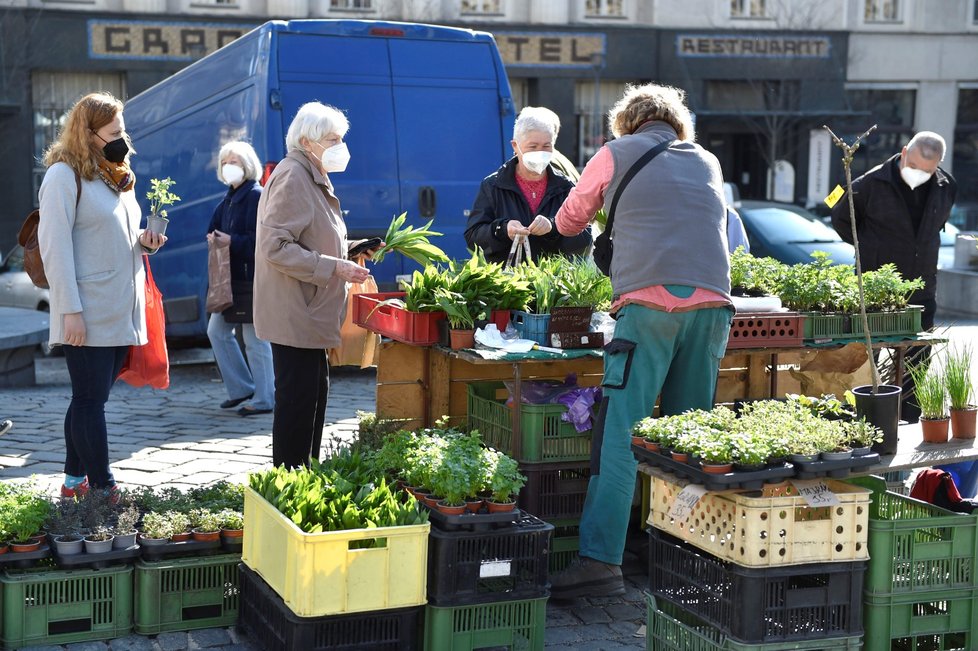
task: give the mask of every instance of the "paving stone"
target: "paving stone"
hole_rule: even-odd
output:
[[[165,632],[160,634],[156,638],[156,642],[162,651],[184,651],[188,649],[189,645],[189,640],[187,632]]]
[[[553,645],[579,644],[583,641],[580,632],[581,626],[552,626],[548,617],[545,637],[546,641],[546,645],[548,649]]]
[[[546,615],[548,628],[551,626],[561,626],[580,625],[581,621],[567,608],[558,607],[548,604]]]
[[[108,651],[109,647],[106,643],[99,641],[91,641],[89,642],[85,642],[69,644],[65,646],[65,651]]]
[[[572,609],[573,614],[581,620],[586,625],[591,625],[601,623],[607,623],[613,620],[601,607],[586,605],[584,606],[577,606]]]
[[[213,628],[193,631],[189,632],[189,644],[188,649],[192,650],[218,647],[231,644],[231,639],[227,630],[222,628]]]
[[[48,645],[44,646],[38,646],[20,647],[18,651],[63,651],[64,648],[61,646],[53,646]]]
[[[157,651],[159,647],[156,646],[152,640],[144,636],[134,634],[125,637],[114,639],[109,644],[110,651]]]
[[[646,609],[637,607],[636,605],[627,603],[609,605],[604,607],[605,612],[615,621],[628,620],[638,620],[646,618]]]

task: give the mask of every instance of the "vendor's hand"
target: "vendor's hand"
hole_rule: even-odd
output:
[[[139,243],[145,248],[151,250],[156,250],[162,247],[168,239],[165,235],[157,234],[147,229],[142,231],[139,237]]]
[[[530,235],[539,236],[545,235],[551,232],[553,224],[549,219],[542,215],[537,215],[533,221],[527,229]]]
[[[362,256],[369,260],[372,260],[373,255],[380,249],[387,245],[385,241],[381,241],[381,243],[374,247],[361,253]]]
[[[507,234],[510,240],[514,240],[517,235],[527,235],[531,233],[519,220],[510,220],[507,224]]]
[[[354,262],[346,260],[341,260],[336,263],[335,273],[346,282],[355,283],[363,283],[370,275],[367,269]]]
[[[85,323],[81,311],[77,313],[63,314],[63,339],[65,344],[76,346],[83,346],[86,342],[87,336]]]

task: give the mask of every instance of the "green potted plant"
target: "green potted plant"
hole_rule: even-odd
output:
[[[944,370],[944,379],[950,403],[950,418],[952,437],[959,439],[974,439],[976,435],[976,416],[978,416],[978,408],[973,402],[974,396],[971,372],[972,368],[972,349],[970,345],[964,345],[948,352]]]
[[[220,519],[218,514],[204,508],[192,509],[189,515],[192,531],[192,537],[194,541],[203,542],[211,542],[219,540],[220,536]]]
[[[734,470],[740,472],[752,472],[764,468],[771,453],[769,443],[771,436],[767,430],[743,427],[730,434],[729,442],[732,452]]]
[[[166,511],[165,515],[170,521],[172,529],[170,540],[173,542],[184,542],[190,539],[192,535],[190,519],[188,513],[176,510]]]
[[[168,543],[171,535],[174,533],[172,518],[168,517],[166,513],[150,512],[143,517],[142,528],[142,532],[139,536],[140,545],[147,546],[160,546]]]
[[[114,536],[110,527],[105,524],[99,524],[91,529],[84,539],[85,553],[90,554],[104,553],[111,551],[113,546]]]
[[[715,438],[706,438],[700,440],[696,450],[697,455],[700,459],[700,465],[704,472],[716,474],[724,474],[732,471],[733,465],[733,452],[728,435]]]
[[[947,406],[947,396],[944,380],[940,371],[924,363],[910,365],[909,370],[915,385],[915,397],[921,412],[920,424],[924,442],[941,443],[947,442],[948,438],[949,416]]]
[[[240,540],[243,536],[244,524],[243,514],[239,511],[232,509],[224,509],[217,514],[220,523],[221,537],[225,539],[236,539]]]
[[[169,177],[162,179],[151,179],[151,190],[147,192],[146,196],[150,201],[150,213],[147,218],[147,229],[160,235],[165,234],[168,223],[167,212],[164,208],[179,201],[180,197],[169,191],[176,184]]]
[[[116,549],[128,549],[136,544],[136,538],[137,534],[136,525],[139,521],[140,515],[138,508],[134,503],[130,502],[121,509],[118,513],[116,523],[112,530],[115,537],[113,541],[113,547]]]
[[[848,445],[851,447],[853,456],[863,456],[870,453],[873,445],[882,440],[882,432],[877,428],[863,418],[859,418],[851,421],[843,423],[843,428],[848,441]]]
[[[515,500],[521,488],[525,485],[526,479],[519,471],[518,463],[506,455],[500,454],[491,475],[489,485],[492,492],[492,497],[487,506],[490,513],[497,512],[512,511],[515,507]]]
[[[49,515],[50,505],[43,497],[26,492],[15,496],[8,520],[4,526],[10,532],[10,551],[15,552],[25,552],[36,551],[41,545],[44,536],[37,536]]]
[[[74,499],[62,499],[53,505],[50,511],[46,526],[50,536],[59,554],[64,555],[77,554],[83,552],[83,537],[81,533],[82,524],[78,501]]]

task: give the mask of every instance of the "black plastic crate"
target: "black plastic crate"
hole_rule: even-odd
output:
[[[494,602],[509,599],[529,599],[548,595],[548,568],[550,539],[555,527],[525,513],[520,520],[505,528],[487,531],[444,531],[432,527],[428,543],[428,596],[430,604],[447,607]]]
[[[715,626],[734,639],[749,643],[767,643],[860,635],[863,629],[862,614],[862,591],[867,562],[860,561],[777,566],[755,569],[721,561],[655,529],[649,529],[649,586],[654,595],[685,609]]]
[[[414,651],[420,648],[420,628],[424,610],[423,606],[346,615],[305,618],[296,616],[276,593],[254,572],[241,563],[239,567],[240,595],[238,624],[261,648],[272,651]]]
[[[520,493],[516,504],[524,511],[545,520],[578,518],[582,515],[590,474],[589,462],[574,462],[544,463],[520,463],[520,472],[526,476],[527,481]]]

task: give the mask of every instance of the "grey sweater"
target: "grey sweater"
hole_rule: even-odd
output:
[[[76,210],[76,182],[73,170],[66,163],[55,163],[46,172],[39,192],[40,212],[38,235],[40,249],[50,287],[50,345],[63,344],[63,315],[81,312],[86,326],[86,345],[95,347],[141,345],[147,342],[145,311],[145,275],[141,258],[144,251],[138,241],[141,212],[133,191],[117,194],[100,179],[82,180],[82,193]]]
[[[730,274],[726,232],[726,215],[720,166],[715,156],[694,143],[677,141],[640,170],[625,188],[617,205],[613,224],[614,254],[611,269],[612,284],[616,296],[654,285],[676,284],[708,289],[730,298]],[[676,132],[665,122],[655,121],[642,126],[636,133],[612,141],[607,144],[614,161],[614,173],[604,196],[607,211],[622,179],[634,162],[656,145],[666,140],[678,138]]]

